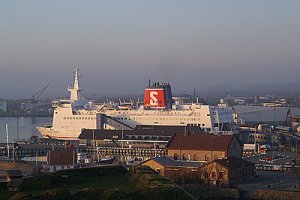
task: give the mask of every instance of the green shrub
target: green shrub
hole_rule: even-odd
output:
[[[51,188],[51,183],[48,177],[46,176],[38,176],[40,177],[35,177],[25,180],[22,184],[22,190],[38,190],[49,189],[50,186]]]
[[[154,188],[156,189],[141,190],[136,193],[132,195],[134,200],[140,200],[138,199],[149,200],[190,200],[191,198],[181,190],[177,188]]]
[[[14,195],[10,198],[8,199],[11,200],[31,200],[33,198],[31,194],[24,193],[20,192],[21,193],[18,193]]]
[[[37,197],[37,199],[46,200],[69,200],[73,199],[72,196],[68,190],[64,189],[57,189],[53,190],[49,190],[45,193],[41,194]]]
[[[60,171],[53,175],[59,176],[64,175],[76,176],[80,176],[89,177],[87,176],[93,177],[96,175],[122,175],[126,173],[128,171],[121,166],[102,166],[100,167],[91,168],[81,169],[72,169],[68,170]]]
[[[7,188],[6,183],[4,183],[0,182],[0,191],[6,190]]]
[[[58,174],[53,174],[49,175],[49,180],[52,186],[56,187],[61,186],[63,181],[64,181],[64,178],[60,177],[62,176]]]
[[[101,197],[103,196],[103,191],[102,189],[86,188],[81,190],[80,190],[74,195],[74,199],[77,200],[87,200],[91,199],[95,200],[102,199]]]
[[[127,195],[124,191],[122,191],[117,188],[112,188],[105,190],[103,196],[105,200],[131,200],[131,197]]]

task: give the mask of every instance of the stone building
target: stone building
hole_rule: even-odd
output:
[[[234,157],[228,157],[230,158],[226,158],[214,160],[205,164],[201,167],[201,177],[200,179],[205,182],[217,185],[226,186],[230,186],[236,183],[245,181],[246,180],[255,176],[256,175],[254,162],[252,163],[242,159]]]
[[[187,161],[183,161],[175,160],[169,157],[165,156],[161,157],[156,157],[148,160],[141,164],[147,166],[148,166],[158,173],[177,182],[197,182],[199,181],[201,177],[200,172],[200,168],[203,164],[203,162]]]
[[[183,183],[204,183],[211,184],[219,186],[231,186],[238,182],[242,182],[246,180],[255,176],[255,167],[253,163],[244,160],[239,158],[233,157],[219,159],[204,163],[205,162],[185,161],[173,160],[172,158],[164,156],[166,157],[158,157],[145,161],[142,165],[148,166],[154,170],[158,173],[176,182]]]

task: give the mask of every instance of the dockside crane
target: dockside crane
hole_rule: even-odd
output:
[[[39,98],[44,92],[48,87],[50,84],[48,83],[47,85],[43,87],[43,88],[33,95],[32,96],[30,100],[29,99],[30,107],[30,112],[31,114],[35,112],[35,104],[39,102]]]
[[[291,108],[292,107],[288,106],[288,110],[286,114],[285,122],[285,126],[289,126],[292,124],[289,122],[291,118]]]

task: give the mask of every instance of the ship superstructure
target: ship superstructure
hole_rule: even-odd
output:
[[[232,109],[224,105],[216,106],[205,105],[197,103],[182,104],[178,102],[174,103],[172,97],[171,86],[167,83],[160,84],[156,82],[146,87],[144,95],[144,103],[140,105],[127,104],[119,103],[109,103],[97,104],[84,100],[81,94],[81,90],[79,84],[79,79],[78,68],[75,71],[74,85],[68,88],[71,94],[69,100],[59,100],[52,103],[54,109],[53,120],[53,125],[50,127],[37,127],[44,137],[60,139],[77,139],[83,129],[107,129],[126,130],[135,128],[138,125],[165,126],[200,126],[204,131],[218,133],[226,131],[230,131],[233,123],[233,114]]]

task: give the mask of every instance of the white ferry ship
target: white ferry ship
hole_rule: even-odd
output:
[[[82,98],[79,83],[79,79],[78,68],[75,71],[74,85],[68,88],[71,94],[69,100],[63,100],[53,101],[52,105],[54,109],[53,119],[53,123],[51,127],[36,127],[43,136],[43,137],[67,140],[76,140],[83,129],[107,129],[126,130],[135,128],[135,126],[140,125],[171,126],[198,126],[205,131],[217,133],[230,131],[233,124],[233,111],[224,104],[216,106],[205,105],[198,103],[193,103],[185,104],[178,102],[174,103],[170,85],[165,83],[163,84],[155,83],[148,86],[145,90],[144,101],[143,105],[139,105],[116,103],[110,103],[96,104],[88,101]]]

